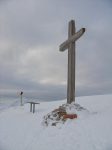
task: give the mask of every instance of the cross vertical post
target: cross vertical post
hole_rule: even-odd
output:
[[[75,101],[75,41],[74,43],[70,43],[68,47],[68,72],[67,87],[67,102],[70,103],[73,101]],[[68,32],[68,39],[73,35],[75,34],[75,23],[72,19],[69,23]]]

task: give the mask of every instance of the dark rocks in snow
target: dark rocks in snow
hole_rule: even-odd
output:
[[[65,123],[67,119],[76,119],[77,117],[77,116],[76,112],[79,111],[86,110],[86,109],[82,107],[78,104],[73,103],[71,104],[64,104],[61,106],[58,107],[60,108],[55,109],[51,112],[44,116],[43,124],[46,126],[51,125],[51,126],[55,126],[60,123],[63,124]]]

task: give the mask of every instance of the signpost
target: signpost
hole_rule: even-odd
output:
[[[21,100],[21,106],[23,106],[22,96],[23,94],[22,90],[20,94]]]

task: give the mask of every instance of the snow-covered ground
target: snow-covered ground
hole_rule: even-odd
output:
[[[23,107],[17,106],[6,109],[0,112],[0,150],[56,150],[112,150],[112,99],[112,95],[104,95],[100,96],[96,96],[80,97],[76,98],[76,102],[88,110],[89,111],[76,111],[78,118],[73,120],[68,119],[65,123],[57,126],[47,126],[47,127],[42,124],[43,116],[50,112],[54,109],[63,104],[66,103],[66,100],[51,102],[42,102],[36,106],[36,111],[34,114],[29,112],[30,108],[29,104],[25,104]]]

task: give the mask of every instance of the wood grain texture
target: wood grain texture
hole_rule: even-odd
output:
[[[85,30],[85,28],[80,29],[77,33],[76,33],[69,37],[68,40],[67,40],[60,45],[59,48],[60,51],[66,51],[64,50],[68,49],[68,47],[71,42],[75,42],[76,41],[84,34]]]
[[[75,94],[74,96],[75,92],[75,42],[73,43],[71,42],[68,47],[68,72],[67,87],[67,103],[72,103],[70,102],[75,101]],[[68,39],[72,37],[75,33],[75,20],[74,22],[73,20],[69,22],[68,31]]]

